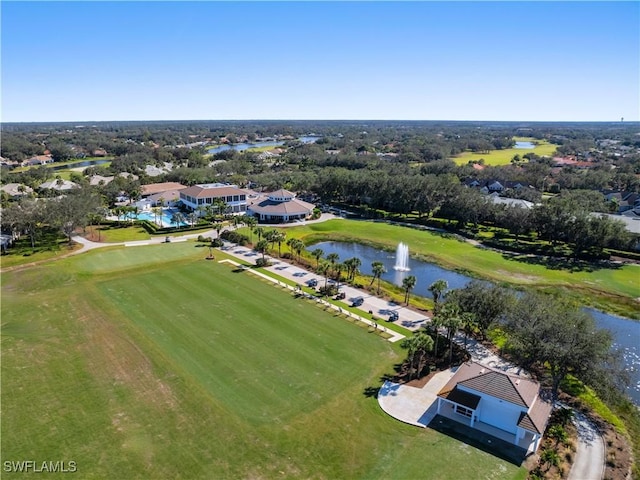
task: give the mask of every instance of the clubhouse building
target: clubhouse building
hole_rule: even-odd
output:
[[[200,184],[189,187],[179,191],[179,197],[181,202],[191,210],[197,210],[214,204],[214,199],[219,199],[225,202],[227,206],[226,213],[239,214],[243,214],[247,212],[248,198],[251,192],[239,188],[235,185],[215,183],[209,184]]]
[[[247,210],[248,214],[253,215],[258,218],[260,223],[286,223],[305,219],[312,215],[315,205],[295,198],[296,195],[288,190],[281,189],[264,195],[258,195],[252,198]]]

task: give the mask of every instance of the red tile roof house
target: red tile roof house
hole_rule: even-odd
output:
[[[180,190],[180,201],[186,206],[192,210],[197,210],[208,205],[212,205],[215,198],[222,199],[227,205],[227,213],[244,214],[247,209],[247,197],[251,192],[241,189],[234,185],[216,183],[211,184],[202,184],[196,185]]]
[[[506,373],[475,362],[469,362],[461,365],[453,376],[438,394],[437,413],[508,441],[530,453],[535,453],[546,428],[552,408],[552,404],[541,398],[540,384],[530,379]]]
[[[297,220],[303,220],[311,215],[315,207],[313,204],[296,199],[295,194],[286,190],[282,189],[267,194],[265,199],[264,196],[256,198],[248,207],[248,213],[258,217],[260,222],[277,223],[285,223]]]

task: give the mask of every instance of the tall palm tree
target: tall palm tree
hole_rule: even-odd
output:
[[[443,292],[448,288],[448,283],[445,279],[440,279],[433,282],[427,289],[432,293],[434,299],[434,303],[437,307],[440,298]]]
[[[152,213],[154,213],[155,218],[155,222],[157,225],[161,225],[162,224],[158,220],[162,212],[162,208],[157,206],[151,208]]]
[[[249,229],[250,237],[250,243],[253,243],[252,238],[253,230],[257,224],[258,222],[256,218],[250,215],[246,215],[246,219],[245,217],[244,222],[246,224]]]
[[[278,256],[281,257],[281,247],[282,243],[286,240],[286,233],[282,232],[275,232],[274,237],[274,242],[278,244]]]
[[[456,303],[447,302],[442,307],[438,309],[437,317],[440,317],[442,326],[444,326],[447,330],[447,339],[449,343],[449,364],[451,364],[452,360],[453,338],[458,329],[462,327],[463,323],[460,308]]]
[[[223,224],[219,222],[213,224],[213,227],[217,234],[216,238],[220,238],[220,233],[223,227]]]
[[[268,241],[272,248],[277,241],[279,233],[278,231],[274,229],[269,231],[264,234],[264,238]]]
[[[255,247],[255,250],[261,253],[262,253],[262,259],[265,260],[265,253],[268,248],[268,244],[269,245],[267,240],[261,240],[259,241],[258,241]]]
[[[325,277],[324,291],[326,292],[328,280],[328,273],[331,267],[329,262],[323,261],[318,265],[317,270],[317,272]]]
[[[377,295],[380,295],[380,281],[382,274],[386,273],[386,270],[382,261],[373,261],[372,264],[372,268],[373,278],[370,287],[377,278]]]
[[[305,245],[303,241],[299,239],[295,239],[295,240],[292,244],[292,246],[297,255],[298,259],[299,262],[301,257],[301,252],[305,249]]]
[[[462,326],[465,336],[464,344],[465,350],[467,346],[468,336],[474,332],[478,327],[478,322],[476,318],[472,313],[468,312],[461,313]]]
[[[257,226],[254,230],[254,232],[258,237],[258,241],[259,243],[263,236],[265,232],[265,231],[264,227]]]
[[[185,218],[183,214],[180,212],[175,212],[171,217],[171,222],[172,224],[176,224],[176,227],[179,228],[180,224],[185,222]]]
[[[417,333],[412,336],[405,338],[400,345],[403,348],[407,349],[409,358],[410,370],[412,372],[414,371],[416,376],[418,376],[422,369],[422,361],[428,352],[432,350],[434,343],[432,338],[428,335],[424,333]],[[415,370],[414,367],[416,357],[418,361]],[[409,376],[413,376],[411,372]]]
[[[324,253],[323,249],[317,248],[311,252],[311,255],[315,258],[317,263],[316,268],[320,267],[319,266],[320,259]]]
[[[403,279],[402,283],[405,290],[405,302],[408,306],[409,302],[409,295],[411,290],[415,287],[417,280],[415,276],[414,275],[409,275]]]
[[[335,274],[335,267],[336,263],[339,259],[339,254],[335,253],[329,253],[326,258],[330,263],[332,268],[333,269]]]
[[[191,211],[187,216],[188,220],[192,227],[194,226],[198,219],[198,213],[195,211]]]
[[[220,198],[214,198],[212,201],[212,205],[213,209],[217,212],[218,216],[221,216],[225,211],[226,213],[227,206],[226,202]]]
[[[352,281],[356,278],[355,277],[359,272],[359,268],[361,265],[361,260],[357,257],[353,257],[345,261],[345,265],[347,265],[348,277],[349,280]]]
[[[334,267],[335,277],[336,275],[337,287],[339,290],[340,286],[340,285],[342,273],[346,269],[346,265],[343,263],[338,262]]]

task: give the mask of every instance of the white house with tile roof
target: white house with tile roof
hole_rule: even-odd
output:
[[[446,408],[455,413],[453,417],[473,428],[478,428],[480,423],[513,435],[513,443],[527,450],[536,451],[543,435],[553,406],[540,396],[540,385],[533,380],[492,369],[479,363],[470,362],[461,365],[456,372],[438,394],[437,414]]]

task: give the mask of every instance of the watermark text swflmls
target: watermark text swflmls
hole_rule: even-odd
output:
[[[74,461],[46,461],[23,460],[19,461],[3,461],[3,471],[9,473],[75,473],[77,470],[77,463]]]

